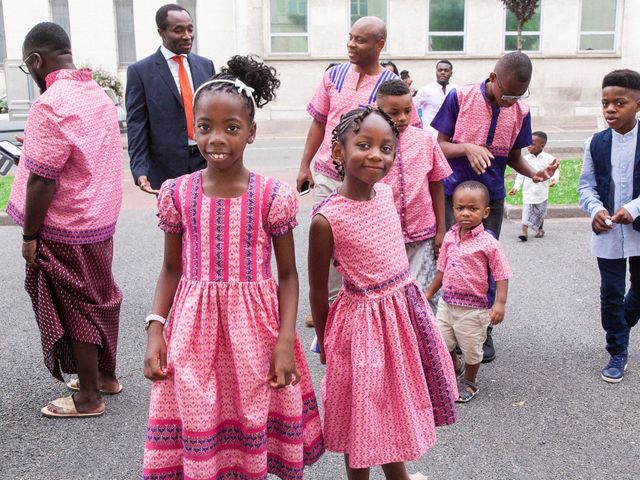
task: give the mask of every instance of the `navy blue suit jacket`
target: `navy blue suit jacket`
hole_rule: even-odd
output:
[[[175,178],[194,170],[189,166],[190,158],[185,114],[181,97],[166,60],[159,48],[154,54],[130,65],[127,70],[127,80],[125,100],[127,116],[128,149],[131,169],[136,185],[139,176],[147,176],[153,188],[157,189],[167,178]],[[191,73],[194,91],[215,73],[213,61],[191,53],[187,57]],[[200,156],[196,161],[204,163],[204,159]]]

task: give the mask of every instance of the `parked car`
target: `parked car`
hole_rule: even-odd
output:
[[[107,87],[103,87],[103,89],[107,95],[112,101],[117,108],[118,118],[118,122],[121,134],[126,134],[127,130],[126,115],[125,109],[120,105],[117,97],[114,91]]]

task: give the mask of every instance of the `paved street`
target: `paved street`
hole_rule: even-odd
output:
[[[598,312],[598,272],[588,249],[589,222],[580,220],[551,220],[546,223],[547,237],[522,244],[515,238],[520,226],[515,222],[505,222],[502,241],[515,275],[510,285],[506,322],[494,331],[498,354],[496,361],[480,370],[481,395],[469,405],[459,407],[459,423],[438,431],[438,444],[420,460],[410,464],[410,471],[422,471],[430,480],[471,479],[632,479],[640,477],[638,432],[640,428],[640,361],[638,333],[633,334],[629,368],[622,384],[609,386],[599,379],[599,371],[607,360]],[[5,372],[0,381],[0,430],[4,436],[0,453],[0,479],[134,479],[140,475],[150,383],[142,377],[142,361],[145,345],[143,319],[149,311],[153,288],[161,262],[162,234],[157,228],[153,200],[134,189],[127,176],[127,192],[116,238],[115,276],[124,294],[117,368],[125,390],[120,395],[106,398],[107,412],[102,418],[83,420],[55,420],[42,418],[39,409],[48,401],[67,393],[63,385],[52,378],[43,364],[38,333],[28,297],[23,289],[23,262],[20,256],[20,230],[16,227],[0,227],[0,275],[3,334],[0,338],[0,368]],[[246,160],[251,168],[292,182],[301,142],[258,141]],[[301,323],[309,309],[307,295],[306,251],[310,197],[301,202],[300,225],[295,232],[301,291],[298,320],[301,340],[308,347],[314,334]],[[328,453],[304,477],[310,480],[344,479],[341,456]],[[310,351],[307,356],[315,385],[319,385],[324,369]],[[383,479],[379,469],[375,469],[371,479]]]

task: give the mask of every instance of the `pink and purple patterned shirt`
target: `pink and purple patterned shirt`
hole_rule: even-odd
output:
[[[123,163],[122,145],[115,106],[99,85],[93,81],[91,71],[87,69],[80,70],[62,69],[51,73],[45,78],[47,89],[32,105],[26,124],[23,149],[7,208],[7,212],[17,224],[23,225],[27,181],[30,173],[56,181],[56,190],[39,232],[42,238],[65,244],[87,244],[100,242],[113,237],[121,205],[123,184]]]
[[[465,307],[485,309],[490,307],[488,296],[490,274],[495,281],[508,280],[512,274],[505,255],[499,242],[480,224],[460,239],[460,226],[456,223],[446,234],[443,241],[437,263],[437,270],[443,272],[443,299],[446,303]]]
[[[395,205],[400,217],[404,239],[404,243],[413,243],[432,238],[436,233],[436,219],[428,183],[439,181],[448,177],[452,171],[438,144],[428,132],[416,127],[410,126],[400,134],[396,147],[396,155],[393,166],[387,175],[380,181],[392,186]]]
[[[451,197],[456,186],[466,180],[478,180],[488,188],[491,200],[497,200],[505,198],[504,175],[509,153],[513,149],[520,149],[531,145],[531,119],[528,105],[522,100],[518,100],[513,106],[506,108],[491,105],[486,94],[485,82],[455,88],[449,93],[431,125],[435,129],[451,138],[451,142],[456,144],[469,143],[487,148],[495,157],[490,167],[481,175],[475,173],[466,157],[448,159],[454,173],[445,182],[445,194]]]
[[[324,136],[322,143],[317,153],[314,165],[314,171],[336,180],[340,180],[339,174],[334,167],[331,155],[332,135],[333,130],[339,122],[341,116],[355,108],[375,105],[377,89],[384,81],[400,78],[384,68],[382,74],[371,76],[366,74],[358,87],[358,82],[360,74],[354,71],[352,63],[344,63],[330,68],[325,72],[321,83],[317,88],[307,107],[308,113],[316,120],[325,125]],[[412,113],[412,123],[420,123],[415,108]]]

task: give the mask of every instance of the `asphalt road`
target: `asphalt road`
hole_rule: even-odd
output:
[[[410,471],[421,471],[432,480],[462,479],[634,479],[640,477],[640,450],[639,345],[638,335],[632,335],[629,369],[621,385],[609,385],[599,380],[599,371],[607,360],[598,311],[598,271],[588,249],[589,223],[581,220],[551,220],[546,223],[547,237],[522,244],[515,238],[520,226],[514,222],[505,222],[502,241],[514,273],[509,290],[506,322],[495,331],[498,359],[479,370],[480,396],[470,404],[460,407],[458,424],[438,430],[438,444],[420,460],[409,465]],[[0,418],[0,479],[131,479],[140,477],[150,383],[142,377],[142,358],[145,346],[143,320],[150,308],[153,288],[161,262],[162,236],[156,225],[152,201],[129,186],[116,237],[115,277],[124,294],[119,341],[118,372],[125,389],[121,395],[106,398],[108,412],[102,418],[79,420],[54,420],[41,417],[40,408],[48,401],[68,393],[63,385],[51,377],[43,364],[38,333],[28,297],[23,289],[24,267],[20,255],[20,230],[16,227],[0,227],[0,298],[2,330],[0,342]],[[298,330],[303,343],[308,346],[314,334],[302,324],[307,312],[306,238],[308,231],[308,197],[301,204],[300,225],[295,232],[301,289]],[[272,160],[287,154],[286,146],[267,146],[247,163],[290,181],[295,173],[292,163]],[[310,480],[344,479],[342,457],[328,452],[304,477]],[[315,355],[308,351],[308,361],[316,387],[324,372]],[[379,469],[373,469],[372,480],[383,478]],[[292,144],[291,159],[298,158]]]

